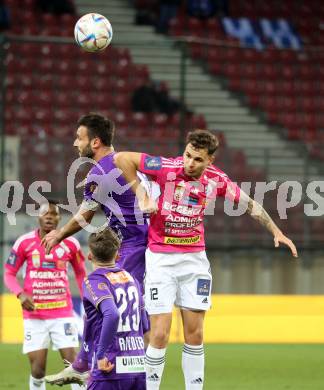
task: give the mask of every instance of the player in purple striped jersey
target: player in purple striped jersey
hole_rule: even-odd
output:
[[[59,230],[54,230],[43,238],[42,242],[48,254],[51,249],[65,238],[74,234],[82,229],[81,221],[89,224],[99,208],[105,213],[109,227],[113,229],[122,240],[119,252],[118,265],[122,267],[138,280],[143,292],[143,280],[145,268],[145,253],[147,245],[148,218],[139,211],[135,195],[114,164],[115,151],[112,143],[114,135],[114,123],[109,119],[97,114],[91,113],[80,118],[77,124],[77,130],[74,145],[78,150],[80,157],[90,158],[96,162],[88,174],[85,185],[83,201],[77,213]],[[81,376],[74,379],[81,383],[86,374],[87,367],[84,363]],[[72,378],[70,383],[75,383]],[[86,354],[82,356],[87,359]]]
[[[145,252],[147,244],[147,237],[148,227],[147,223],[148,217],[142,214],[137,205],[137,201],[133,192],[114,163],[115,150],[112,144],[114,133],[114,123],[109,119],[97,114],[91,113],[80,118],[77,125],[78,126],[74,145],[78,150],[80,157],[85,157],[94,160],[96,163],[92,168],[87,176],[84,193],[84,198],[79,210],[61,229],[52,231],[44,237],[42,242],[45,246],[47,253],[57,244],[65,238],[74,234],[82,229],[80,221],[86,224],[90,223],[97,210],[101,208],[107,219],[107,223],[118,235],[122,240],[119,256],[119,264],[134,276],[142,285],[145,268]]]
[[[145,353],[143,332],[147,331],[148,325],[139,283],[126,271],[116,265],[115,261],[120,245],[120,241],[116,234],[109,228],[101,232],[91,234],[89,238],[89,259],[92,263],[94,270],[85,280],[83,286],[83,302],[86,316],[82,343],[83,347],[72,367],[77,372],[79,361],[84,362],[83,354],[91,353],[92,357],[91,375],[87,386],[88,390],[146,390],[144,359]],[[54,384],[65,384],[70,369],[68,368],[56,375],[45,377],[48,382]]]

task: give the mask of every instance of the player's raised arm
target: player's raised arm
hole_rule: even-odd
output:
[[[143,157],[143,153],[129,152],[120,152],[115,155],[114,160],[116,166],[121,169],[126,180],[131,184],[131,188],[136,195],[138,199],[139,206],[142,211],[148,213],[155,212],[157,208],[155,201],[148,196],[146,189],[142,186],[140,181],[137,175],[137,171],[142,171],[141,166],[141,162]]]
[[[95,210],[85,209],[82,204],[79,210],[61,229],[53,230],[43,237],[42,241],[42,245],[44,245],[46,250],[46,254],[49,254],[52,248],[59,243],[64,239],[74,234],[79,231],[85,226],[90,223],[95,213]]]
[[[266,211],[260,204],[252,199],[245,193],[241,189],[240,196],[240,200],[247,202],[247,213],[253,218],[257,221],[269,231],[273,235],[274,243],[275,247],[279,247],[280,242],[281,243],[289,247],[293,256],[297,258],[298,256],[297,250],[295,245],[289,238],[285,236]]]
[[[133,186],[131,187],[135,194],[137,193],[137,190],[140,185],[140,182],[137,176],[137,171],[140,167],[141,158],[142,154],[134,152],[118,152],[114,157],[114,161],[117,167],[122,170],[124,178]]]

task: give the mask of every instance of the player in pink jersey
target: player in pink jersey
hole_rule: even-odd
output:
[[[6,264],[4,278],[7,288],[18,297],[23,308],[24,328],[24,337],[23,352],[28,354],[31,367],[31,374],[29,384],[29,390],[45,390],[45,384],[44,380],[48,347],[52,341],[53,349],[59,350],[63,359],[73,361],[76,355],[75,349],[78,345],[78,334],[73,312],[72,301],[67,272],[67,265],[71,264],[75,274],[78,287],[81,293],[83,280],[86,275],[85,271],[84,258],[79,242],[74,238],[66,239],[54,247],[49,254],[45,256],[45,249],[41,244],[42,238],[49,232],[57,227],[60,219],[59,210],[54,201],[40,206],[39,215],[39,228],[18,238],[14,244]],[[16,277],[18,271],[24,264],[26,268],[23,287],[21,287]],[[80,385],[72,385],[72,389],[80,389]]]
[[[182,365],[187,390],[203,389],[204,374],[203,323],[206,310],[210,309],[212,278],[209,262],[206,256],[205,249],[203,220],[206,207],[216,196],[225,197],[234,202],[246,202],[248,213],[272,233],[276,248],[281,242],[289,247],[294,257],[297,257],[297,251],[292,241],[285,236],[272,220],[263,207],[248,196],[220,170],[212,165],[219,140],[207,130],[197,130],[188,134],[186,146],[183,157],[174,158],[155,157],[139,153],[118,153],[115,158],[116,165],[123,170],[126,180],[133,184],[132,188],[140,199],[140,204],[146,203],[148,210],[156,209],[151,216],[149,230],[149,242],[146,256],[145,301],[147,310],[150,315],[151,325],[150,343],[146,353],[147,390],[159,389],[165,361],[165,353],[171,328],[172,310],[174,304],[180,307],[182,317],[185,343],[183,348]],[[161,192],[156,208],[152,199],[146,199],[146,193],[142,191],[136,176],[136,169],[150,176],[159,184]]]

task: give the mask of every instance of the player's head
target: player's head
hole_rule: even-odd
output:
[[[38,215],[39,224],[41,231],[46,234],[52,230],[56,229],[61,217],[60,216],[60,212],[56,202],[52,200],[48,200],[45,202],[40,204],[39,211],[39,217]]]
[[[115,232],[111,228],[106,228],[106,229],[97,233],[92,233],[89,237],[88,243],[89,247],[89,259],[96,264],[99,264],[103,266],[107,264],[111,265],[114,264],[116,258],[120,247],[120,240]]]
[[[215,153],[218,147],[219,143],[217,137],[209,131],[197,129],[197,130],[188,133],[186,141],[186,147],[183,155],[184,161],[184,168],[186,175],[195,178],[199,178],[207,166],[211,164],[215,157]]]
[[[90,113],[80,118],[77,124],[77,131],[76,138],[74,142],[74,146],[78,148],[79,153],[80,157],[84,157],[93,158],[96,154],[97,151],[103,147],[111,147],[113,139],[114,133],[114,125],[113,121],[98,114]]]

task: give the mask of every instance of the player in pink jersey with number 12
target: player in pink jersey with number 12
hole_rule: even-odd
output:
[[[177,305],[181,311],[185,341],[182,357],[182,366],[185,380],[186,390],[202,390],[204,381],[203,323],[206,310],[210,309],[212,280],[209,261],[206,257],[203,220],[206,207],[215,198],[224,197],[235,203],[246,202],[247,212],[271,232],[276,248],[281,242],[289,247],[294,257],[298,257],[295,245],[285,236],[272,220],[263,207],[248,196],[219,169],[212,165],[218,145],[218,140],[211,132],[204,130],[197,130],[188,134],[185,151],[182,157],[174,158],[155,157],[142,153],[134,153],[124,152],[116,154],[115,159],[116,166],[122,170],[126,180],[132,184],[132,189],[137,195],[144,210],[156,212],[151,214],[149,229],[149,241],[146,253],[145,299],[146,309],[150,315],[151,325],[150,343],[146,352],[147,390],[159,389],[165,361],[165,354],[170,332],[173,304]],[[155,209],[153,202],[142,191],[135,171],[147,174],[160,186],[161,193]]]
[[[39,228],[18,238],[14,244],[6,264],[4,279],[7,287],[20,301],[23,309],[24,325],[24,337],[23,352],[28,355],[31,367],[31,374],[29,382],[29,390],[45,390],[45,384],[44,380],[48,347],[52,343],[54,349],[59,351],[63,359],[73,361],[76,355],[75,347],[78,347],[78,333],[75,319],[73,313],[72,301],[67,272],[68,264],[71,264],[75,274],[78,287],[81,294],[83,280],[86,275],[85,271],[84,258],[79,242],[74,238],[67,238],[53,248],[49,254],[45,255],[45,249],[41,244],[42,237],[57,227],[60,219],[59,209],[55,202],[50,201],[46,204],[41,204],[39,211]],[[16,276],[18,271],[25,264],[26,268],[23,287],[18,282]],[[70,385],[74,390],[83,388],[76,384]]]

